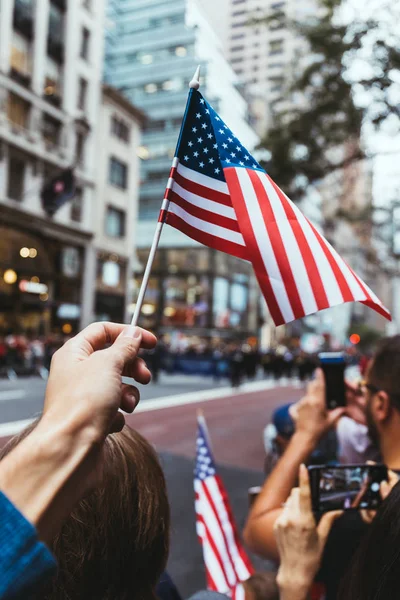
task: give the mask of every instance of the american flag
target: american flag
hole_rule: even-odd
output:
[[[197,451],[194,484],[195,494],[196,530],[202,547],[206,573],[208,589],[222,593],[228,594],[235,600],[239,600],[243,597],[242,588],[239,584],[249,578],[254,572],[252,566],[240,541],[226,491],[217,472],[210,446],[210,442],[204,417],[198,415]]]
[[[275,324],[279,325],[345,302],[360,301],[390,320],[390,313],[367,285],[359,278],[311,223],[272,180],[197,90],[191,90],[178,144],[159,220],[165,222],[205,245],[251,262]]]

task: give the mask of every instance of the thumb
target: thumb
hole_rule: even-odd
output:
[[[340,510],[329,512],[324,514],[320,521],[317,529],[319,537],[324,545],[328,536],[333,524],[335,520],[342,516],[344,511]]]
[[[122,332],[110,348],[105,351],[109,354],[109,356],[116,366],[122,373],[124,366],[136,358],[142,341],[142,332],[140,328],[135,326],[127,326]]]

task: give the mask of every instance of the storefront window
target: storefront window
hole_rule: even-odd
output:
[[[144,327],[154,329],[157,324],[157,317],[159,308],[160,296],[159,280],[152,276],[149,281],[144,300],[141,311],[140,320],[140,324]],[[129,309],[129,311],[133,314],[142,282],[142,278],[136,278],[134,281],[133,302]]]
[[[204,272],[210,270],[210,251],[206,248],[201,248],[185,249],[180,249],[167,250],[167,264],[168,272],[172,274],[181,272],[182,271],[191,271],[195,270]]]
[[[168,277],[163,281],[164,291],[164,308],[162,321],[163,325],[170,325],[192,327],[206,327],[208,319],[210,289],[209,288],[209,279],[205,276],[199,277],[192,275],[185,277]]]
[[[213,317],[214,327],[223,328],[229,327],[230,316],[229,303],[229,282],[227,279],[220,277],[216,277],[214,281],[213,298]]]
[[[136,254],[141,267],[141,271],[143,272],[147,263],[149,255],[149,249],[139,249]],[[163,262],[163,252],[166,252],[161,248],[156,252],[153,264],[153,269],[158,270],[162,268]]]
[[[234,283],[231,285],[230,296],[231,311],[230,318],[230,325],[233,327],[241,326],[243,327],[247,327],[248,321],[247,309],[248,303],[248,289],[246,285],[239,283]]]

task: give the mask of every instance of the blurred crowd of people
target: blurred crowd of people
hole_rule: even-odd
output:
[[[68,338],[63,335],[56,335],[36,337],[37,336],[18,334],[11,334],[4,336],[0,336],[0,376],[12,378],[21,375],[31,375],[35,374],[45,376],[45,372],[49,370],[52,356],[65,342]]]

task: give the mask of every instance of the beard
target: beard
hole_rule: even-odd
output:
[[[368,430],[368,434],[372,442],[379,448],[380,442],[380,438],[379,434],[378,429],[374,421],[370,408],[370,404],[368,401],[366,404],[365,410],[367,426]]]

